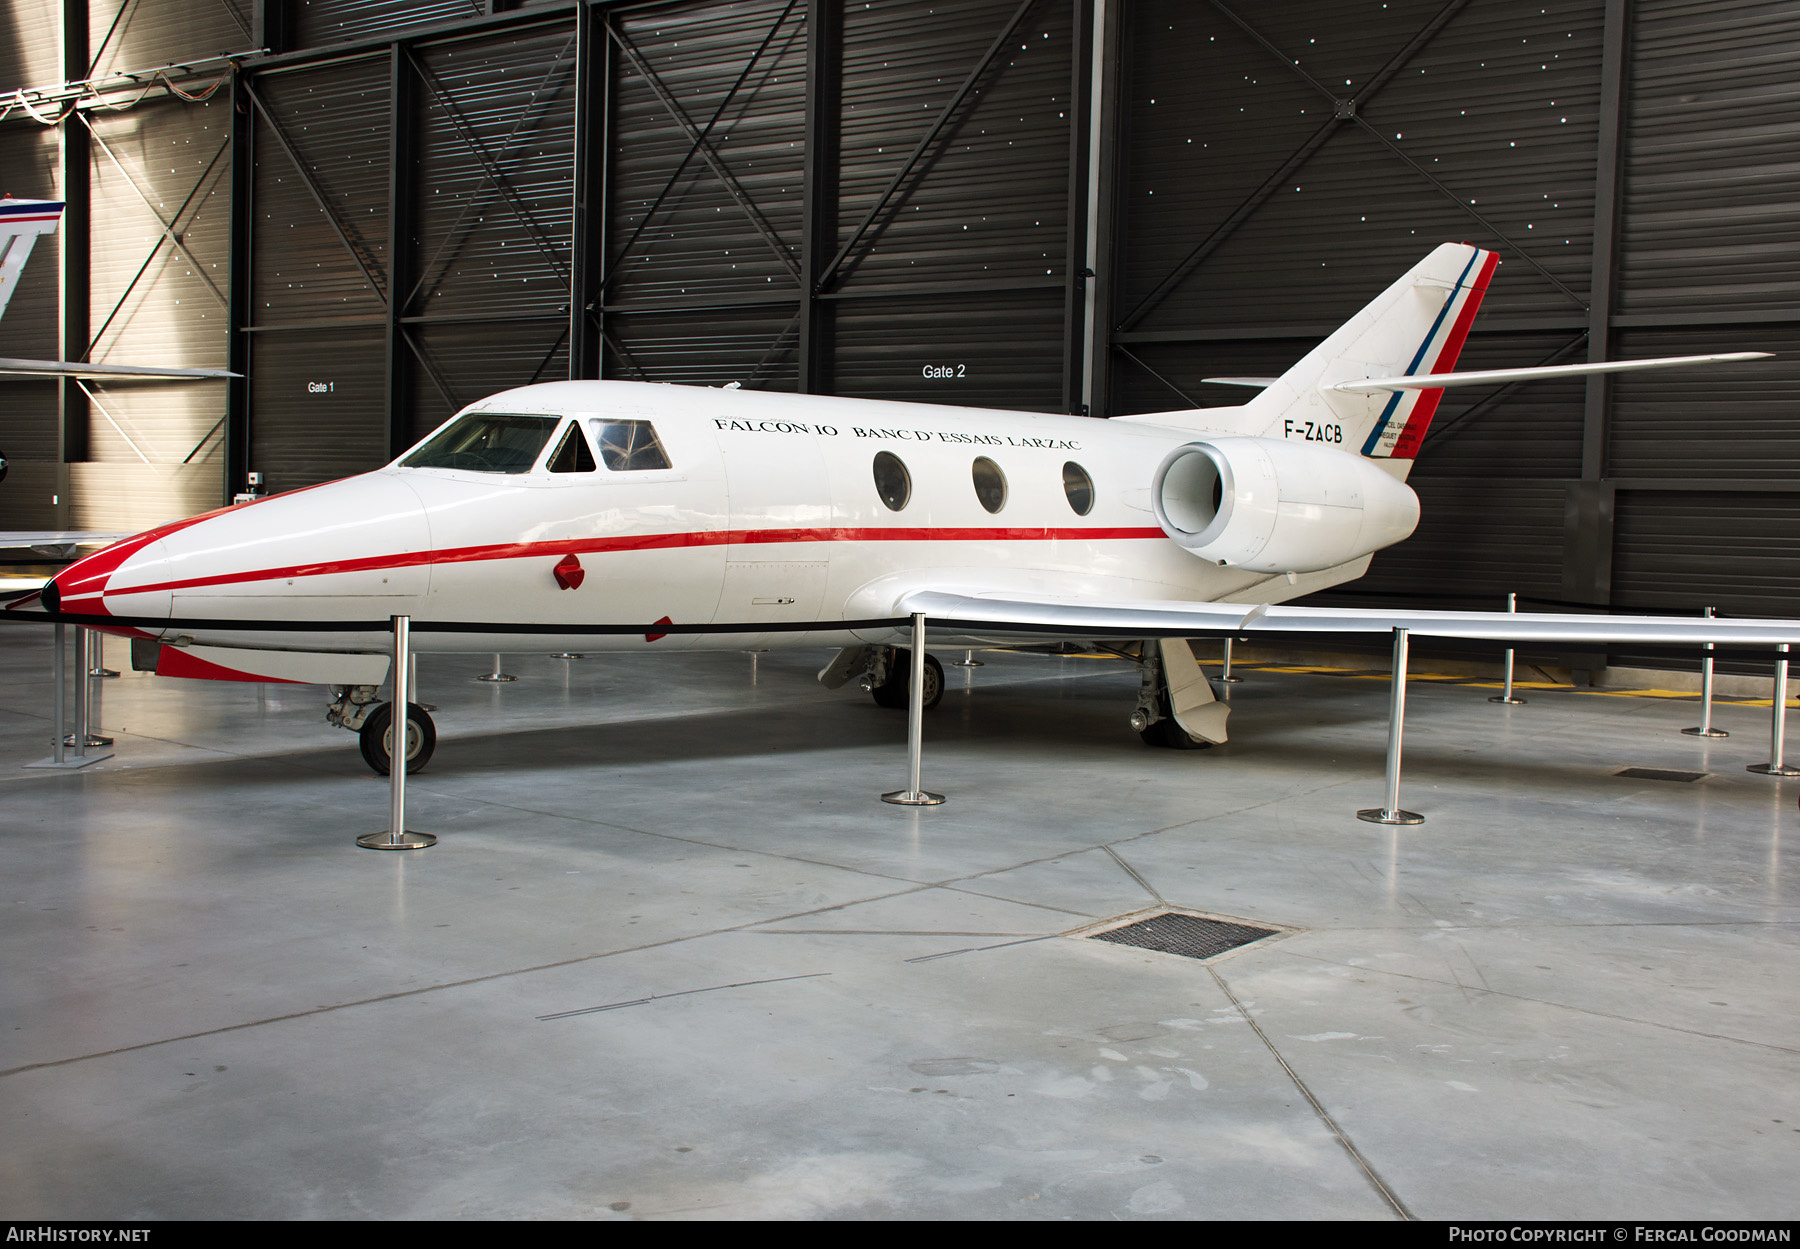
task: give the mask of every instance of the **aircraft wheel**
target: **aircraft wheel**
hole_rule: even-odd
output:
[[[1210,749],[1213,743],[1193,738],[1174,718],[1169,697],[1166,690],[1160,695],[1160,710],[1163,717],[1140,732],[1140,736],[1145,743],[1153,747],[1182,750]]]
[[[364,760],[379,775],[390,775],[393,740],[391,702],[379,707],[368,716],[359,732],[359,743]],[[434,753],[436,739],[435,726],[429,715],[418,703],[408,703],[406,732],[406,770],[409,775],[421,771]]]
[[[904,709],[908,706],[911,659],[909,650],[896,650],[890,660],[888,676],[885,682],[874,687],[871,692],[878,705],[892,709]],[[927,710],[934,708],[941,699],[944,688],[943,667],[934,655],[927,653],[922,706]]]

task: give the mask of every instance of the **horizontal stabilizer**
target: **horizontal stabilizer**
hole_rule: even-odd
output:
[[[207,380],[235,378],[242,375],[225,370],[192,368],[168,368],[149,366],[109,365],[59,361],[40,361],[0,358],[0,375],[31,376],[54,376],[101,380]]]
[[[1326,389],[1350,393],[1369,393],[1386,391],[1419,390],[1507,383],[1521,381],[1598,374],[1711,363],[1744,361],[1772,357],[1772,352],[1739,352],[1731,353],[1598,363],[1460,372],[1354,380],[1329,384]]]
[[[1261,388],[1266,388],[1275,384],[1281,379],[1273,377],[1208,377],[1201,379],[1203,383]]]

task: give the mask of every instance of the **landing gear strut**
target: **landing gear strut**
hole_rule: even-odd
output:
[[[361,753],[368,764],[377,774],[389,776],[393,753],[393,703],[384,703],[367,715],[358,731]],[[405,760],[407,775],[421,771],[434,753],[436,739],[435,726],[428,713],[416,702],[407,706]]]
[[[1139,651],[1140,688],[1137,706],[1130,719],[1131,726],[1148,746],[1160,748],[1182,750],[1199,750],[1211,748],[1212,742],[1192,736],[1175,718],[1167,675],[1159,646],[1148,642]]]

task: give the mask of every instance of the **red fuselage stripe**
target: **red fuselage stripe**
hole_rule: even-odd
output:
[[[153,593],[262,581],[395,569],[425,565],[727,545],[922,541],[1101,541],[1163,539],[1161,528],[1057,528],[999,529],[961,528],[845,528],[652,534],[600,539],[590,538],[474,546],[435,551],[410,552],[221,574],[167,582],[123,587],[107,585],[105,592],[113,595]]]

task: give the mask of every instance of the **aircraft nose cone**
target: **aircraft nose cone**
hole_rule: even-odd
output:
[[[144,617],[166,621],[170,608],[170,596],[166,591],[145,593],[128,591],[119,594],[115,582],[122,568],[158,562],[162,556],[162,536],[176,526],[164,526],[113,544],[71,565],[58,574],[41,590],[41,601],[48,611],[103,617]]]

